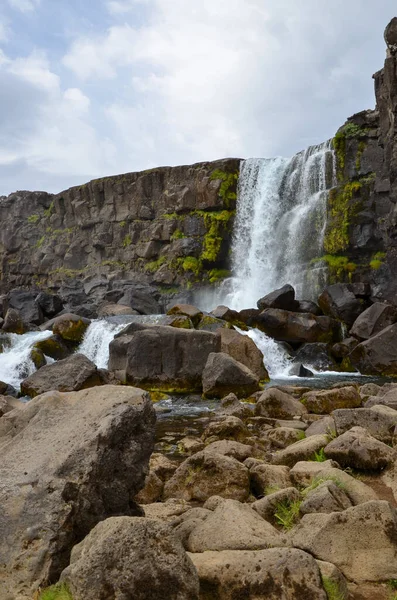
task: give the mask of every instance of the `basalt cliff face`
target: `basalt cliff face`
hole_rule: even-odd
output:
[[[171,168],[167,167],[95,180],[55,195],[39,192],[19,192],[0,198],[0,220],[2,224],[0,235],[0,292],[4,293],[12,288],[30,286],[59,288],[69,280],[116,279],[133,280],[142,284],[156,284],[165,291],[173,291],[177,286],[190,287],[198,280],[213,282],[226,274],[231,233],[236,204],[236,192],[240,159],[226,159],[217,161]]]

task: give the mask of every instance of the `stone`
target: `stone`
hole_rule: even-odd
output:
[[[298,308],[294,309],[298,312],[306,313],[310,313],[315,315],[318,316],[322,315],[322,312],[319,306],[314,302],[312,301],[302,300],[298,302]]]
[[[183,329],[167,326],[155,326],[147,327],[142,329],[138,329],[130,335],[123,335],[116,338],[109,345],[110,354],[109,363],[109,370],[117,372],[125,369],[125,378],[127,383],[137,385],[144,388],[156,391],[184,393],[202,391],[202,375],[210,353],[217,352],[220,348],[220,338],[213,333],[209,332]]]
[[[324,473],[326,469],[334,469],[336,472],[338,464],[335,461],[327,460],[323,462],[309,461],[298,461],[289,471],[291,481],[298,486],[308,486],[314,478],[318,477],[320,473]]]
[[[63,308],[63,302],[59,295],[46,292],[40,292],[35,299],[36,304],[38,305],[46,317],[49,318],[55,317]]]
[[[268,294],[259,300],[258,299],[257,305],[258,309],[262,311],[268,308],[273,308],[285,310],[290,311],[295,311],[299,308],[299,303],[295,299],[295,291],[292,286],[287,284],[281,288],[274,291]]]
[[[148,475],[147,475],[143,489],[139,492],[135,498],[135,501],[139,504],[150,504],[158,501],[161,499],[164,487],[164,483],[153,471],[149,471]]]
[[[388,304],[377,302],[361,313],[354,323],[350,331],[351,335],[361,340],[366,340],[375,335],[388,326],[397,322],[397,308]]]
[[[215,309],[211,310],[211,314],[216,318],[224,320],[233,323],[239,322],[239,314],[237,311],[233,310],[228,307],[223,305],[218,305]]]
[[[271,548],[262,550],[207,552],[196,554],[189,554],[198,572],[202,597],[214,600],[235,600],[239,599],[252,600],[262,599],[271,600],[299,600],[328,600],[322,585],[319,569],[313,557],[302,551],[290,548]]]
[[[287,419],[307,413],[307,410],[303,404],[298,400],[276,388],[268,388],[259,398],[255,406],[255,414],[258,416],[263,416],[276,419]]]
[[[24,405],[24,403],[10,396],[6,396],[0,395],[0,417],[1,417],[7,413],[11,412],[12,410],[22,408]]]
[[[9,307],[5,315],[4,320],[2,327],[2,331],[10,333],[22,334],[26,332],[26,327],[18,310]]]
[[[197,326],[203,316],[203,312],[199,309],[194,306],[187,304],[177,304],[167,311],[167,315],[183,315],[189,317],[195,326]]]
[[[43,340],[39,341],[34,344],[34,347],[42,351],[45,355],[50,357],[56,360],[61,360],[67,358],[73,352],[73,348],[72,344],[65,341],[61,336],[57,335],[53,335]]]
[[[249,445],[238,442],[231,440],[220,440],[215,442],[210,443],[205,449],[206,452],[213,452],[224,456],[228,456],[233,458],[241,462],[245,460],[253,454],[253,448]]]
[[[361,427],[355,427],[333,440],[325,447],[324,451],[326,456],[336,461],[344,468],[349,467],[361,470],[378,471],[383,469],[395,459],[395,451],[385,444],[379,441],[370,435],[367,430]]]
[[[395,540],[397,539],[397,518],[395,509],[386,501],[371,501],[348,509],[340,513],[306,515],[301,519],[300,523],[292,532],[291,541],[294,546],[310,553],[319,559],[336,565],[342,572],[346,578],[355,582],[378,582],[396,578],[397,572],[397,549]]]
[[[221,399],[221,405],[219,409],[216,410],[217,414],[224,416],[235,416],[240,418],[251,417],[252,415],[252,411],[251,406],[246,403],[239,401],[237,397],[234,393],[231,393]]]
[[[378,500],[377,494],[367,485],[362,481],[350,475],[341,469],[330,466],[326,462],[318,464],[324,468],[317,472],[316,477],[320,480],[331,480],[343,486],[344,490],[354,505],[362,504],[374,500]],[[334,461],[326,461],[329,463],[334,463]],[[291,476],[293,476],[293,468],[291,471]]]
[[[159,314],[163,312],[157,301],[153,298],[151,294],[133,287],[130,287],[125,290],[124,294],[117,303],[124,306],[127,306],[139,313],[144,315]]]
[[[337,371],[339,368],[336,362],[330,354],[328,345],[324,343],[308,343],[300,347],[294,357],[293,364],[302,364],[306,367],[313,368],[317,371]]]
[[[37,294],[29,290],[14,289],[10,291],[5,300],[5,305],[6,309],[13,309],[18,311],[21,317],[22,321],[26,324],[32,323],[39,326],[44,320],[44,316],[40,306],[36,301]]]
[[[394,54],[397,50],[397,17],[393,17],[387,26],[384,32],[384,38],[387,45],[390,51]]]
[[[204,552],[208,550],[220,551],[225,550],[254,550],[262,548],[276,547],[284,545],[283,537],[272,525],[260,517],[249,505],[241,503],[235,500],[228,499],[220,503],[210,515],[204,521],[200,521],[190,534],[187,543],[187,549],[191,552]]]
[[[162,454],[158,453],[153,453],[150,458],[150,462],[149,463],[150,467],[150,471],[156,474],[162,481],[166,481],[172,476],[178,467],[178,463],[172,461]]]
[[[267,440],[271,442],[272,448],[276,449],[280,449],[285,448],[290,445],[302,439],[304,439],[305,435],[303,431],[294,428],[286,427],[276,427],[276,428],[268,430],[263,433],[261,437],[262,440]]]
[[[251,488],[256,497],[266,496],[269,490],[290,488],[292,484],[290,476],[289,468],[285,466],[273,465],[264,463],[260,463],[250,467]]]
[[[251,338],[232,329],[220,329],[218,333],[221,339],[221,351],[227,354],[240,363],[244,364],[249,369],[261,380],[265,381],[269,381],[269,375],[263,363],[263,354],[259,349]]]
[[[339,594],[340,600],[349,598],[349,593],[347,581],[343,574],[336,566],[331,563],[319,560],[316,561],[320,570],[321,575],[324,585],[324,579],[330,581],[334,588],[336,588],[336,593]],[[357,599],[350,599],[353,600],[359,600]],[[376,600],[382,600],[380,598]]]
[[[49,392],[32,400],[21,409],[12,411],[0,419],[0,445],[2,458],[0,468],[0,532],[0,577],[3,595],[10,594],[22,599],[30,600],[39,586],[45,587],[49,581],[56,581],[69,561],[69,554],[74,544],[88,534],[97,523],[110,516],[121,514],[130,515],[139,514],[139,510],[133,499],[143,486],[148,464],[154,441],[155,415],[149,395],[144,391],[134,388],[105,386],[95,389],[69,393]]]
[[[249,434],[249,431],[240,418],[233,416],[228,416],[220,420],[212,421],[205,429],[202,435],[202,439],[206,442],[213,441],[212,438],[223,439],[230,439],[234,441],[244,441]]]
[[[226,321],[216,318],[211,315],[206,314],[202,317],[200,321],[196,327],[197,330],[217,332],[222,331],[220,330],[224,329],[230,330],[230,324]]]
[[[302,503],[300,506],[300,514],[341,512],[351,507],[353,504],[343,489],[343,484],[330,480],[329,480],[322,483],[306,494]]]
[[[279,465],[284,465],[292,467],[298,462],[304,460],[313,459],[316,453],[326,446],[328,442],[328,436],[323,434],[318,435],[314,435],[308,438],[301,440],[274,454],[273,459],[273,463]]]
[[[277,511],[280,504],[288,503],[300,500],[300,493],[295,487],[289,487],[268,494],[264,497],[256,501],[251,504],[252,509],[256,511],[262,518],[274,524],[276,523],[275,514]]]
[[[370,375],[393,376],[397,376],[397,323],[387,327],[369,339],[357,345],[349,355],[350,360],[352,365],[358,369],[363,374]]]
[[[279,341],[289,342],[293,343],[336,342],[340,340],[340,325],[336,320],[326,316],[317,316],[310,314],[297,313],[278,309],[265,309],[255,318],[255,326],[269,336]]]
[[[53,333],[60,336],[63,340],[77,343],[81,342],[90,323],[90,320],[75,314],[70,313],[66,313],[54,319],[52,327]]]
[[[192,437],[187,436],[183,438],[178,442],[178,449],[183,453],[190,454],[194,454],[204,449],[205,445],[202,441]]]
[[[223,352],[210,353],[203,371],[202,378],[203,391],[206,397],[216,397],[220,398],[232,392],[238,397],[247,397],[251,394],[259,390],[259,377],[244,365]]]
[[[333,416],[326,416],[314,422],[304,431],[307,438],[313,435],[326,434],[330,436],[335,436],[336,432],[335,420],[334,420]],[[332,413],[334,415],[336,411]]]
[[[121,516],[107,519],[98,524],[81,543],[73,548],[70,565],[62,572],[61,581],[67,583],[75,600],[104,600],[109,597],[130,600],[147,600],[149,596],[153,600],[199,600],[199,581],[196,569],[169,526],[146,518],[134,518]]]
[[[34,397],[45,392],[52,390],[56,390],[62,392],[68,392],[75,391],[101,385],[101,379],[95,364],[82,354],[74,354],[68,358],[45,366],[28,377],[21,382],[21,391],[23,395]]]
[[[203,502],[213,495],[244,501],[249,497],[249,480],[248,469],[238,461],[233,458],[211,452],[201,451],[190,457],[183,462],[165,485],[164,492],[164,498],[176,498],[188,501],[194,500]]]
[[[344,339],[340,342],[332,346],[331,351],[333,356],[339,359],[342,359],[348,356],[352,351],[359,343],[357,339],[352,337]]]
[[[356,388],[352,386],[310,392],[303,395],[301,400],[305,406],[308,412],[323,415],[328,414],[337,409],[348,408],[357,408],[361,406],[362,402],[361,396]]]
[[[387,444],[392,442],[395,427],[397,423],[397,411],[389,407],[375,404],[369,408],[347,409],[342,409],[336,410],[332,413],[334,420],[337,434],[340,435],[348,431],[354,426],[364,427],[368,433],[378,440]]]
[[[114,303],[106,303],[101,305],[98,311],[98,317],[101,318],[111,316],[128,315],[135,314],[139,314],[138,312],[130,307]]]
[[[318,302],[319,305],[324,314],[344,322],[349,327],[351,327],[356,319],[363,311],[365,307],[362,301],[355,296],[350,285],[342,283],[337,283],[327,287],[319,297]]]

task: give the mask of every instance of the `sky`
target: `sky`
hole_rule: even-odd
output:
[[[257,157],[290,156],[303,148],[329,139],[351,114],[375,105],[372,74],[382,67],[385,55],[384,28],[397,11],[394,0],[211,0],[0,0],[0,196],[24,189],[57,192],[94,178],[166,165],[186,164],[225,157]]]

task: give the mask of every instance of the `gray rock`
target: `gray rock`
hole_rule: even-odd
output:
[[[203,393],[208,397],[216,397],[220,398],[232,392],[238,397],[247,397],[259,390],[259,377],[244,365],[223,352],[210,353],[203,372],[202,379]]]
[[[263,354],[251,338],[232,329],[220,329],[218,333],[221,339],[221,351],[227,354],[240,363],[244,364],[249,369],[261,380],[268,380],[269,376],[263,362]]]
[[[306,495],[300,507],[300,514],[341,512],[351,507],[352,503],[343,488],[343,484],[331,480],[323,482],[307,494]]]
[[[324,451],[327,457],[337,461],[343,467],[349,467],[361,470],[377,471],[383,469],[395,459],[395,452],[390,447],[371,436],[366,429],[359,427],[353,427],[353,428],[336,438],[325,447]]]
[[[299,308],[299,303],[295,299],[295,291],[292,286],[287,284],[281,288],[274,291],[268,294],[259,300],[258,299],[257,305],[258,309],[262,311],[268,308],[272,308],[281,309],[289,311],[295,311]]]
[[[359,316],[354,323],[350,331],[350,334],[362,340],[366,340],[380,332],[386,327],[397,322],[397,308],[388,304],[376,302],[362,313]]]
[[[337,434],[340,435],[348,431],[353,427],[363,427],[375,438],[385,443],[389,443],[393,440],[395,426],[397,425],[397,411],[387,406],[375,404],[369,408],[343,409],[336,410],[332,413],[335,423]]]
[[[343,321],[350,327],[365,308],[362,301],[356,297],[352,290],[351,284],[338,283],[327,287],[318,299],[319,306],[325,314]]]
[[[303,404],[288,394],[287,394],[276,388],[268,388],[260,397],[257,402],[255,408],[255,414],[259,416],[263,416],[276,419],[289,419],[295,416],[300,416],[308,412]]]

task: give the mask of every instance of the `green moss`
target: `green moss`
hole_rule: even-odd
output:
[[[358,145],[358,149],[357,152],[355,165],[357,173],[358,171],[359,173],[361,166],[361,158],[364,151],[367,145],[365,141],[361,140]]]
[[[324,575],[321,575],[322,583],[324,589],[327,595],[327,600],[347,600],[347,596],[344,591],[340,587],[338,582]]]
[[[234,211],[223,210],[219,212],[212,212],[206,213],[201,211],[197,211],[197,214],[203,214],[205,226],[207,232],[204,237],[203,246],[203,250],[200,259],[210,263],[215,263],[218,258],[224,238],[224,235],[228,230],[230,226],[230,222],[235,213]]]
[[[192,256],[189,256],[184,259],[182,263],[182,267],[185,272],[189,271],[193,272],[197,277],[200,272],[202,267],[201,262],[200,260]]]
[[[55,208],[54,201],[52,201],[48,209],[45,210],[43,214],[44,214],[44,217],[49,218],[55,212]]]
[[[318,263],[322,261],[326,263],[328,267],[329,274],[329,278],[331,282],[337,281],[345,278],[346,274],[350,278],[351,274],[357,269],[357,265],[351,261],[350,261],[348,257],[339,255],[336,256],[332,255],[325,255],[321,257],[316,258],[311,261],[312,264]]]
[[[131,234],[127,234],[124,238],[123,243],[123,247],[125,248],[129,247],[132,243],[132,239],[130,235]]]
[[[182,239],[186,237],[180,229],[176,229],[175,231],[170,238],[172,242],[173,241],[178,239]]]
[[[49,275],[62,275],[66,277],[67,278],[72,278],[83,273],[87,270],[88,266],[83,269],[68,269],[64,267],[60,267],[56,269],[49,272]]]
[[[384,258],[386,257],[386,253],[384,252],[377,252],[372,258],[372,259],[369,264],[371,268],[371,269],[378,270],[384,263]]]
[[[367,137],[369,130],[350,122],[348,122],[338,131],[333,139],[333,145],[335,152],[337,164],[337,176],[339,181],[344,181],[344,173],[346,158],[346,139]],[[359,159],[359,164],[361,161],[361,155],[366,145],[363,146]],[[356,169],[357,167],[357,161],[356,163]]]
[[[144,269],[146,272],[153,273],[157,271],[161,266],[167,262],[167,260],[165,256],[161,256],[160,258],[155,261],[150,262],[145,265]]]
[[[119,225],[121,227],[123,227],[128,223],[124,220],[120,222]]]
[[[43,245],[45,241],[45,236],[43,236],[36,242],[35,247],[37,248],[41,248],[42,244]]]
[[[229,270],[223,269],[213,269],[209,271],[209,279],[210,283],[215,283],[228,277],[230,277],[231,274]]]
[[[328,217],[327,228],[324,240],[324,248],[327,253],[334,255],[341,251],[346,250],[349,245],[349,230],[350,220],[356,211],[356,207],[352,201],[353,197],[359,192],[362,186],[360,181],[349,182],[340,189],[335,188],[330,190],[328,202]]]
[[[233,201],[236,201],[237,197],[236,191],[239,174],[238,172],[230,173],[225,172],[218,169],[213,171],[210,177],[210,180],[219,180],[222,182],[219,189],[218,195],[224,202],[225,206],[229,207]]]
[[[28,217],[27,216],[27,221],[34,224],[38,222],[40,218],[41,217],[37,214],[33,214]]]
[[[38,600],[74,600],[69,590],[67,585],[63,583],[59,583],[41,591],[38,597]]]

